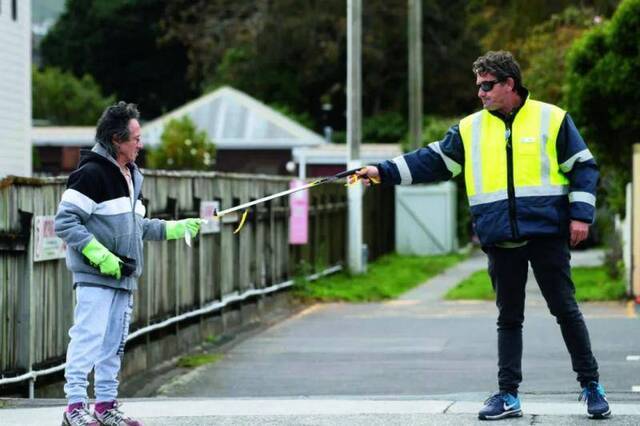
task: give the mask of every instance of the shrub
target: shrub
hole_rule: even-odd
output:
[[[194,123],[187,115],[179,119],[173,119],[169,121],[165,127],[161,137],[161,144],[157,148],[150,151],[148,158],[148,167],[155,168],[174,170],[210,170],[215,163],[215,156],[216,150],[215,145],[209,138],[205,131],[198,131]]]
[[[424,116],[423,120],[422,139],[422,146],[426,146],[432,142],[441,140],[445,135],[448,129],[453,125],[458,123],[460,119],[452,117],[428,116]],[[410,150],[408,134],[405,133],[405,137],[401,141],[403,149],[406,152]]]
[[[363,121],[362,134],[362,138],[364,142],[377,143],[396,143],[402,140],[405,136],[407,132],[407,123],[403,116],[397,112],[390,111],[365,118]]]

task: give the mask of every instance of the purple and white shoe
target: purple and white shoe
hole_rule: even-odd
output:
[[[94,412],[94,416],[102,426],[143,426],[143,423],[127,416],[119,409],[120,405],[117,401],[112,401],[108,403],[97,403]]]
[[[70,405],[63,415],[62,426],[98,426],[100,425],[96,419],[91,414],[87,405],[78,403]]]

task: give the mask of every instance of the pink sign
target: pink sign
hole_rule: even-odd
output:
[[[289,243],[295,245],[307,244],[308,240],[308,222],[309,200],[308,190],[304,190],[291,194],[289,199],[290,207],[289,234]],[[292,189],[304,186],[307,182],[297,179],[293,179],[290,183],[290,188]]]

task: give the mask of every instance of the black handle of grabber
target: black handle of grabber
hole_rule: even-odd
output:
[[[133,275],[136,269],[137,265],[137,264],[136,260],[125,256],[119,255],[118,256],[123,262],[120,266],[122,276],[127,277]]]
[[[125,256],[114,253],[122,262],[120,265],[121,276],[126,277],[131,276],[135,272],[137,264],[136,260]],[[90,261],[84,255],[83,257],[84,262],[90,266],[99,270],[99,265],[94,264]]]
[[[363,166],[361,167],[360,167],[345,171],[339,173],[334,176],[336,178],[341,178],[349,176],[354,174],[358,171],[367,166]]]

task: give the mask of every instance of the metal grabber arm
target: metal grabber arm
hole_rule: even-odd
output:
[[[364,168],[360,167],[341,172],[334,175],[321,178],[299,187],[283,191],[263,197],[259,199],[226,209],[218,211],[214,211],[211,220],[218,220],[225,215],[240,210],[245,210],[239,224],[234,233],[238,233],[243,226],[247,216],[250,207],[281,197],[305,190],[347,177],[348,185],[356,184],[362,178],[355,173]],[[188,231],[185,235],[185,241],[190,247],[191,243],[191,236]],[[375,178],[370,178],[373,183],[379,183],[379,180]],[[209,222],[205,218],[204,223]]]

